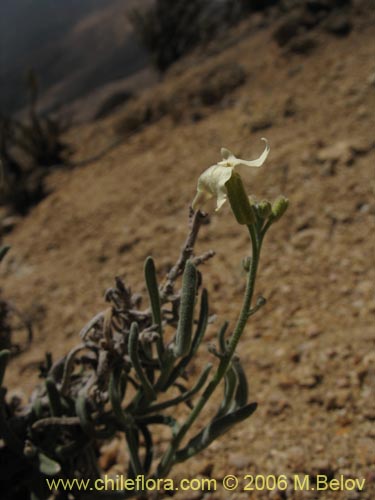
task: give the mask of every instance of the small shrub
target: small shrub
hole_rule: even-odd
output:
[[[268,230],[284,213],[289,202],[281,196],[272,205],[269,201],[250,202],[239,175],[233,171],[236,165],[260,166],[269,153],[268,144],[262,155],[255,161],[239,160],[226,149],[222,149],[223,161],[201,174],[193,207],[216,193],[218,208],[228,199],[237,223],[245,227],[250,236],[251,257],[246,258],[243,265],[247,278],[243,302],[236,324],[230,329],[228,321],[217,329],[217,343],[208,347],[212,360],[197,375],[196,364],[210,319],[208,294],[198,267],[214,255],[211,251],[199,256],[194,255],[194,246],[201,226],[208,217],[198,209],[190,212],[190,226],[187,238],[176,263],[169,271],[163,283],[159,285],[154,260],[150,256],[145,260],[144,273],[149,305],[142,309],[140,295],[132,292],[118,277],[114,286],[106,292],[107,308],[92,318],[80,331],[80,342],[64,357],[54,362],[49,354],[41,372],[45,382],[35,389],[27,406],[7,400],[3,381],[10,350],[1,350],[0,356],[0,458],[3,465],[0,469],[3,493],[9,498],[47,499],[54,492],[55,498],[84,498],[85,494],[76,483],[67,488],[63,483],[51,485],[54,479],[95,480],[100,477],[99,458],[102,445],[122,435],[127,447],[127,462],[124,466],[128,478],[158,479],[167,477],[172,467],[198,454],[235,425],[250,417],[257,407],[256,402],[250,402],[247,378],[237,350],[248,319],[259,311],[266,302],[262,296],[253,303],[254,288],[263,240]],[[142,496],[147,499],[149,491],[139,486],[137,490],[95,491],[95,498]],[[208,405],[214,392],[221,387],[223,395],[219,404],[203,420],[200,413]],[[160,426],[167,428],[169,437],[164,444],[157,441]],[[193,431],[193,424],[199,424],[199,428]],[[222,185],[223,174],[227,182]]]
[[[71,153],[70,148],[62,141],[62,134],[67,130],[67,124],[62,124],[59,119],[46,116],[41,117],[36,113],[36,108],[38,92],[35,78],[32,73],[29,78],[30,104],[28,122],[22,122],[10,117],[0,116],[0,158],[2,167],[3,185],[0,191],[0,204],[9,206],[11,210],[23,215],[33,206],[47,195],[44,179],[50,168],[66,164]]]
[[[187,3],[183,0],[157,0],[150,6],[134,9],[130,12],[129,17],[135,31],[144,47],[149,51],[155,66],[163,72],[173,63],[199,45],[207,42],[216,36],[221,35],[225,29],[241,20],[244,14],[266,7],[276,2],[271,1],[265,2],[258,2],[242,0],[226,0],[219,2],[211,0],[191,0]]]

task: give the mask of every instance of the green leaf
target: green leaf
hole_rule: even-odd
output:
[[[83,430],[88,436],[93,437],[95,432],[93,423],[90,419],[89,414],[87,410],[87,398],[83,395],[79,395],[75,402],[75,409],[80,421],[81,426]]]
[[[60,394],[54,381],[52,378],[48,378],[45,382],[50,409],[52,416],[61,416],[63,412],[62,409]]]
[[[39,451],[37,455],[38,459],[38,461],[39,469],[41,473],[49,476],[53,476],[57,474],[61,471],[61,467],[59,463],[53,460],[41,452]]]
[[[235,393],[234,398],[235,409],[240,408],[246,405],[248,400],[248,384],[247,380],[246,375],[241,364],[239,360],[233,360],[232,365],[236,373],[237,377],[237,388]]]
[[[171,386],[184,371],[196,353],[202,341],[207,327],[209,314],[208,295],[207,290],[203,288],[201,296],[200,311],[197,327],[192,343],[190,351],[187,356],[181,359],[177,365],[173,370],[166,384],[167,387]]]
[[[145,262],[144,271],[145,275],[145,279],[148,291],[151,307],[153,324],[157,324],[158,328],[159,337],[157,341],[158,356],[161,363],[162,360],[164,349],[163,339],[161,307],[159,291],[156,274],[155,266],[152,257],[148,257]]]
[[[218,412],[216,418],[220,417],[226,414],[231,406],[234,398],[237,385],[237,375],[235,371],[231,365],[226,372],[224,382],[225,380],[224,396],[223,400],[221,404]]]
[[[199,392],[206,382],[211,369],[212,369],[212,364],[207,364],[203,371],[199,377],[195,385],[189,390],[177,397],[157,404],[155,404],[141,410],[142,414],[146,414],[162,410],[167,408],[171,406],[175,406],[183,402],[187,401],[194,395]]]
[[[205,428],[189,441],[187,445],[176,453],[175,460],[176,463],[184,461],[198,453],[204,449],[216,439],[218,438],[236,424],[248,418],[257,409],[257,403],[252,403],[248,405],[213,421]]]
[[[148,429],[149,428],[145,425],[140,425],[139,428],[141,433],[142,433],[144,440],[145,454],[143,466],[144,473],[147,474],[149,471],[151,467],[153,458],[153,444],[152,435]]]
[[[139,345],[138,340],[139,335],[138,324],[134,321],[131,326],[130,331],[128,345],[128,350],[130,359],[136,372],[142,386],[145,395],[147,400],[150,401],[156,399],[156,395],[154,389],[142,367],[139,357],[138,349]]]
[[[184,356],[188,354],[191,347],[195,300],[197,284],[197,271],[192,261],[188,260],[186,263],[183,275],[179,316],[179,322],[177,328],[174,353],[176,357]]]

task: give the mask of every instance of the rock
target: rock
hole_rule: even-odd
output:
[[[288,465],[293,471],[299,471],[304,470],[306,463],[305,465],[306,455],[306,450],[301,446],[292,446],[288,449],[287,453],[287,457]]]
[[[339,163],[349,165],[353,162],[354,154],[351,145],[348,141],[341,141],[329,146],[321,148],[317,153],[316,158],[319,163],[328,165],[332,167]]]
[[[346,499],[344,500],[357,500],[362,498],[363,497],[361,492],[359,491],[348,491],[346,495]]]
[[[210,477],[211,477],[214,466],[215,465],[211,462],[207,462],[207,463],[202,464],[202,466],[199,470],[199,474],[203,476]]]
[[[302,352],[298,350],[295,350],[291,352],[289,358],[293,363],[299,363],[301,360]]]
[[[293,235],[291,239],[291,243],[293,247],[299,250],[304,251],[309,248],[317,242],[323,241],[325,235],[323,231],[319,229],[307,229],[297,233]]]
[[[297,106],[295,101],[294,96],[288,96],[284,104],[284,108],[283,113],[284,117],[291,117],[296,115],[297,111]]]
[[[351,384],[350,381],[350,377],[346,376],[343,376],[345,377],[338,378],[336,383],[337,387],[341,389],[345,389],[349,388]]]
[[[367,408],[369,409],[365,409],[363,413],[364,418],[370,421],[375,421],[375,408]]]
[[[375,147],[375,142],[373,139],[369,140],[367,140],[363,138],[357,138],[359,139],[354,139],[351,143],[351,148],[354,154],[359,155],[364,155],[368,153],[374,149]]]
[[[330,16],[326,18],[322,25],[325,29],[327,31],[338,36],[345,36],[349,34],[352,28],[352,25],[348,16],[344,13],[338,11],[334,11]]]
[[[368,118],[373,115],[369,114],[369,110],[367,106],[365,105],[362,106],[358,107],[357,111],[357,115],[358,119],[363,120]]]
[[[374,443],[372,438],[363,438],[358,440],[356,444],[356,455],[361,463],[364,464],[373,465],[375,462],[375,450]]]
[[[326,476],[329,480],[334,478],[335,470],[332,466],[332,465],[328,460],[322,459],[316,459],[311,463],[311,467],[309,471],[310,476],[315,476],[321,474]]]
[[[244,469],[250,465],[251,461],[251,459],[249,455],[240,453],[229,454],[228,464],[232,465],[237,469]]]
[[[252,119],[249,124],[251,132],[256,132],[267,129],[272,127],[273,123],[273,119],[268,115],[264,115],[266,116],[257,116]]]
[[[141,241],[141,238],[137,236],[135,236],[127,241],[122,243],[117,247],[117,251],[119,254],[123,254],[129,251],[137,244]]]
[[[321,335],[322,331],[317,325],[313,324],[312,324],[307,328],[306,332],[306,336],[309,338],[315,338]]]
[[[296,383],[296,379],[292,376],[287,374],[282,374],[279,379],[278,386],[282,389],[289,389],[293,387]]]
[[[269,492],[269,499],[272,500],[284,500],[287,498],[286,494],[284,490],[280,491],[279,491],[275,489]]]
[[[1,227],[0,232],[3,233],[8,233],[12,231],[22,220],[22,216],[10,215],[1,220]]]
[[[272,35],[273,39],[277,42],[280,47],[285,46],[289,41],[300,33],[301,29],[300,18],[300,14],[294,12],[289,15],[284,17],[278,24],[275,29]]]
[[[290,408],[290,405],[288,401],[284,399],[281,399],[277,397],[273,397],[268,403],[267,414],[269,416],[277,416],[282,414],[286,409]]]
[[[300,387],[307,388],[311,389],[317,386],[321,383],[323,378],[322,375],[313,372],[307,369],[306,369],[299,371],[299,378],[298,383]]]
[[[100,468],[106,471],[117,462],[118,453],[120,444],[118,440],[116,438],[101,448],[101,455],[99,459],[99,464]]]
[[[302,34],[292,39],[288,44],[286,48],[288,52],[293,52],[299,54],[308,55],[317,47],[318,43],[318,39],[312,35],[306,34]]]
[[[337,391],[328,393],[326,397],[326,409],[329,411],[335,410],[342,409],[348,406],[351,401],[352,397],[351,391],[346,390],[342,389]]]
[[[311,395],[307,400],[308,404],[314,405],[323,406],[324,402],[324,398],[321,392],[316,392],[315,394],[311,394]]]
[[[191,490],[189,489],[188,491],[180,492],[179,494],[179,498],[182,500],[199,500],[203,498],[204,494],[205,493],[201,491],[197,491]]]
[[[275,28],[272,35],[273,39],[277,42],[280,47],[287,45],[291,40],[314,27],[319,21],[319,16],[310,12],[302,6],[298,8],[292,9],[292,11],[284,15]]]

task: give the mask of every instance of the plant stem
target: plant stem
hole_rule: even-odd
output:
[[[261,243],[253,224],[248,226],[252,244],[252,254],[251,265],[249,270],[247,283],[242,308],[239,317],[228,347],[228,355],[231,360],[239,340],[243,332],[247,322],[254,290],[255,283],[260,253],[260,247]]]
[[[175,453],[178,449],[181,442],[190,428],[201,412],[207,402],[223,378],[230,364],[239,340],[244,330],[249,314],[253,294],[260,253],[262,238],[259,237],[254,225],[248,226],[252,244],[252,259],[247,281],[246,289],[240,314],[229,344],[227,351],[221,360],[213,378],[207,386],[196,405],[175,436],[163,457],[156,473],[156,477],[164,477],[170,470],[174,462]]]

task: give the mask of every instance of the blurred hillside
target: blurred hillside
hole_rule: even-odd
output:
[[[27,103],[26,78],[27,71],[32,68],[38,76],[43,97],[40,103],[42,110],[56,110],[63,104],[78,98],[107,83],[134,73],[147,66],[148,56],[136,40],[131,30],[126,16],[127,8],[134,3],[130,0],[66,0],[62,2],[53,0],[42,0],[35,2],[27,0],[2,0],[0,7],[0,110],[5,113],[13,112]]]

